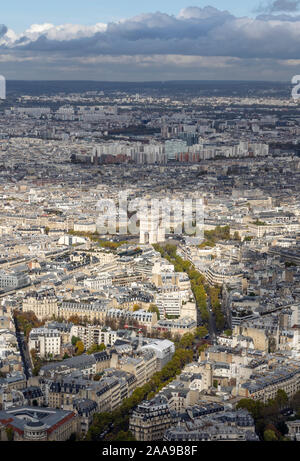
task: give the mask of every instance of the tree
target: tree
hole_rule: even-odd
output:
[[[258,220],[260,219],[255,219],[257,220],[252,223],[258,226],[264,226],[267,224],[263,221]]]
[[[296,412],[298,418],[299,416],[300,418],[300,391],[299,391],[292,397],[291,401],[291,405],[292,409]]]
[[[236,240],[240,241],[241,239],[238,231],[235,231],[234,234],[233,239]]]
[[[225,335],[229,337],[233,336],[232,335],[232,330],[230,329],[228,329],[224,331]]]
[[[76,355],[81,355],[84,351],[85,347],[84,349],[84,345],[83,342],[79,340],[79,341],[76,342]]]
[[[167,331],[163,332],[163,338],[166,339],[171,339],[172,337],[172,335],[170,331]]]
[[[220,227],[222,226],[216,226],[216,228],[212,230],[208,231],[204,231],[204,235],[207,240],[213,242],[220,240],[230,240],[230,226],[226,226]]]
[[[94,344],[87,350],[87,354],[93,354],[97,352],[100,352],[106,350],[106,346],[102,343],[100,345],[98,344]]]
[[[193,343],[194,337],[191,333],[187,333],[183,335],[180,341],[180,347],[189,348],[191,348]]]
[[[195,332],[196,337],[201,339],[202,338],[203,338],[208,335],[208,330],[205,326],[201,326],[196,329],[196,334]]]
[[[33,376],[38,376],[40,370],[41,368],[42,364],[40,361],[40,363],[35,366],[34,365],[33,372]]]
[[[264,441],[277,441],[278,439],[274,431],[269,429],[265,431],[264,432]]]
[[[27,340],[28,340],[29,335],[32,328],[36,328],[41,326],[45,323],[40,321],[39,321],[35,314],[31,311],[25,312],[21,312],[17,310],[14,310],[14,316],[16,323],[19,328],[24,334]]]
[[[280,389],[277,392],[275,399],[275,400],[278,404],[280,409],[285,408],[288,403],[289,399],[287,394],[284,390]]]
[[[209,288],[209,292],[211,303],[213,310],[219,309],[221,306],[219,298],[221,290],[221,288],[217,286],[218,287],[211,287]]]
[[[75,325],[80,325],[81,322],[80,318],[76,315],[72,315],[74,316],[69,317],[68,321],[71,323],[73,323]]]
[[[157,315],[157,319],[160,320],[160,315],[158,307],[154,304],[150,304],[149,309],[148,307],[148,312],[156,313]]]
[[[225,319],[224,315],[221,311],[217,311],[216,316],[216,326],[218,330],[223,330],[225,323]]]
[[[276,340],[272,335],[269,339],[268,352],[270,353],[274,353],[276,350]]]
[[[32,356],[33,362],[37,357],[37,353],[36,348],[35,350],[34,348],[30,350],[31,358]]]
[[[181,338],[181,337],[179,333],[175,333],[173,337],[174,344],[175,343],[179,343]]]
[[[238,403],[236,407],[237,409],[242,408],[248,410],[249,412],[255,420],[261,417],[261,411],[264,405],[261,401],[253,401],[255,400],[244,398],[246,399],[241,399]]]
[[[76,346],[76,343],[81,340],[79,339],[81,338],[74,336],[72,336],[71,341],[72,345],[75,346]]]
[[[202,344],[201,346],[199,346],[198,351],[199,355],[201,352],[205,352],[205,350],[210,346],[206,343]]]
[[[124,432],[126,431],[121,430],[121,431],[117,433],[117,435],[112,439],[115,441],[136,441],[136,440],[130,431]]]
[[[68,440],[69,442],[73,442],[77,440],[77,436],[76,433],[71,433],[71,434]]]
[[[6,427],[5,432],[6,432],[7,440],[9,441],[13,441],[14,439],[14,432],[12,428],[8,427]]]
[[[256,433],[260,435],[260,437],[267,441],[276,440],[284,440],[284,435],[289,431],[284,423],[283,418],[280,412],[280,408],[278,402],[278,396],[274,400],[270,399],[266,404],[261,401],[255,401],[251,399],[241,399],[235,408],[243,408],[247,409],[254,419]],[[286,399],[285,393],[279,392],[279,400],[285,401]]]

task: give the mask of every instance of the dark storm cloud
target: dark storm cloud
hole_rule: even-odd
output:
[[[3,37],[7,32],[7,28],[4,24],[0,24],[0,37]]]
[[[300,1],[298,0],[275,0],[271,5],[270,12],[294,12],[298,10],[299,9]]]
[[[280,12],[293,13],[298,11],[300,6],[300,0],[276,0],[276,1],[265,3],[267,2],[261,2],[256,10],[257,12],[276,13]]]
[[[268,21],[279,21],[284,22],[282,21],[294,22],[298,22],[300,25],[300,15],[293,15],[293,16],[286,14],[275,14],[277,15],[271,14],[261,14],[256,17],[257,20]]]

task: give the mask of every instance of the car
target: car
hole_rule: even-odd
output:
[[[291,409],[285,409],[281,411],[281,414],[284,416],[289,416],[293,414],[295,412]]]

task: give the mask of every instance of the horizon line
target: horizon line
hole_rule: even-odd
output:
[[[78,79],[6,79],[6,82],[67,82],[81,82],[104,83],[158,83],[162,84],[167,83],[180,83],[182,82],[187,83],[210,82],[239,82],[243,83],[247,82],[252,83],[287,83],[292,84],[290,80],[256,80],[234,79],[201,79],[197,80],[191,79],[182,79],[178,80],[174,79],[166,80],[142,80],[138,81],[132,80],[100,80]]]

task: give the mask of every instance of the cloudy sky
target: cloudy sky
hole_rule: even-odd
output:
[[[197,1],[192,4],[183,0],[153,0],[149,2],[139,0],[105,0],[54,0],[47,2],[32,0],[9,0],[1,7],[2,17],[0,28],[0,73],[8,79],[71,79],[129,81],[194,79],[281,80],[290,81],[293,75],[300,74],[300,0],[255,0],[244,2],[234,0]]]

